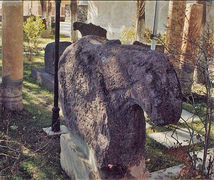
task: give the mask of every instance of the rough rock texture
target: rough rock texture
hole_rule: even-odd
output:
[[[88,5],[78,5],[77,8],[77,21],[83,22],[87,22],[88,7]]]
[[[77,7],[77,21],[82,22],[87,22],[87,21],[88,5],[82,5],[78,4]],[[71,22],[71,18],[70,15],[71,17],[70,13],[71,15],[70,8],[70,4],[65,4],[65,21],[69,22],[70,20]]]
[[[110,43],[104,38],[96,36],[86,36],[66,49],[61,58],[59,64],[59,86],[60,98],[65,119],[70,132],[75,133],[82,137],[94,151],[99,168],[107,167],[110,164],[125,166],[133,165],[139,163],[144,152],[145,134],[145,124],[144,111],[148,114],[152,121],[157,125],[161,125],[175,123],[179,120],[181,114],[182,106],[180,85],[172,65],[164,55],[154,51],[146,50],[141,47],[130,45],[128,46]]]
[[[94,35],[102,37],[105,37],[106,38],[107,31],[103,28],[99,26],[97,26],[91,23],[88,24],[80,22],[74,22],[73,25],[73,29],[75,30],[79,30],[82,36],[90,35]]]
[[[55,42],[51,42],[53,43],[50,43],[46,46],[45,51],[45,68],[46,72],[48,72],[50,74],[54,75],[54,68],[55,52]],[[64,50],[70,45],[71,45],[71,42],[66,42],[67,41],[63,42],[60,42],[59,45],[59,57],[63,54]]]

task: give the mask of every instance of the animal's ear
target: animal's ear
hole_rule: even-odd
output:
[[[73,27],[76,27],[76,22],[74,22],[73,25]]]

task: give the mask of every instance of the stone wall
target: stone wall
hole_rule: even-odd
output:
[[[107,32],[107,36],[110,40],[111,39],[119,38],[121,33],[124,29],[132,27],[132,25],[135,25],[136,14],[137,6],[135,1],[104,1],[106,2],[98,1],[89,1],[88,4],[88,23],[92,23],[100,26],[106,29],[108,33]]]
[[[116,2],[110,1],[106,2],[92,1],[88,1],[88,23],[92,23],[100,26],[104,28],[108,31],[107,37],[110,39],[120,38],[121,33],[127,28],[132,28],[136,24],[136,20],[137,14],[136,16],[137,6],[136,1],[114,1]],[[157,32],[162,34],[166,32],[167,19],[168,15],[169,3],[168,1],[160,1],[160,13],[158,19],[158,25]],[[145,27],[152,30],[154,22],[155,1],[146,1],[145,10]],[[213,19],[214,15],[214,2],[207,2],[207,22]],[[191,0],[186,3],[194,3]]]
[[[88,10],[88,23],[92,22],[91,23],[102,26],[104,28],[108,31],[107,38],[112,39],[119,38],[124,29],[133,27],[136,23],[137,11],[137,5],[136,1],[125,1],[105,2],[93,1],[89,1]],[[165,31],[165,26],[167,21],[168,7],[168,2],[164,1],[161,1],[160,6],[160,12],[161,16],[159,16],[158,25],[158,33],[164,33]],[[146,19],[145,24],[146,28],[152,29],[154,20],[155,1],[147,1],[146,4],[145,9],[145,13]]]
[[[83,23],[87,22],[87,15],[88,9],[88,5],[82,4],[80,5],[78,5],[77,8],[77,21],[81,22],[85,22]],[[71,21],[70,16],[70,4],[65,4],[65,21],[69,22]]]

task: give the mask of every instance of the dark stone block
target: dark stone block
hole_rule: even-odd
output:
[[[45,68],[46,72],[48,72],[50,74],[54,75],[54,68],[55,52],[55,42],[54,42],[47,44],[47,45],[45,49]],[[71,45],[71,42],[60,42],[59,45],[59,57],[60,57],[66,48],[70,45]]]
[[[73,25],[73,29],[75,30],[79,30],[83,38],[83,36],[91,35],[94,35],[106,38],[107,36],[106,37],[107,31],[105,29],[99,26],[97,26],[91,23],[88,24],[80,22],[74,22]]]
[[[54,76],[46,72],[44,68],[35,68],[31,70],[31,77],[32,77],[38,81],[48,89],[48,90],[53,92],[54,88]]]

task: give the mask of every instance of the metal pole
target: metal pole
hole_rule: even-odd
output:
[[[60,123],[59,114],[60,108],[58,106],[58,70],[59,52],[59,39],[60,21],[60,8],[61,0],[55,0],[55,35],[55,64],[54,81],[54,107],[52,109],[52,131],[57,132],[61,131],[60,130]]]
[[[151,35],[152,42],[151,43],[151,50],[155,50],[155,45],[156,47],[155,41],[155,37],[157,34],[158,21],[159,11],[159,2],[158,1],[160,0],[156,0],[155,9],[154,23],[153,28],[153,33]]]

